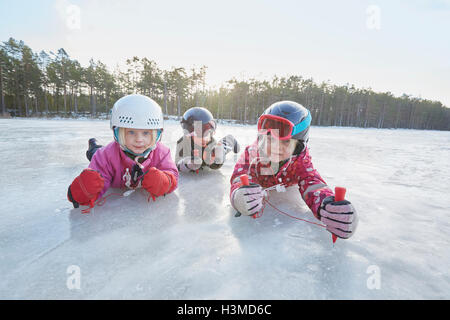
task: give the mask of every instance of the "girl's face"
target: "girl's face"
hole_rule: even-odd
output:
[[[283,141],[273,137],[270,135],[263,135],[263,149],[267,156],[271,162],[280,162],[289,159],[292,155],[294,151],[297,144],[297,141],[293,139]]]
[[[137,154],[140,154],[144,152],[149,148],[154,145],[156,138],[156,130],[146,129],[137,129],[125,128],[125,145],[128,149]]]

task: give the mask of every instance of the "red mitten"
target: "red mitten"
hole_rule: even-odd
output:
[[[164,195],[169,192],[172,188],[174,184],[174,179],[173,175],[169,172],[165,172],[152,167],[145,175],[142,183],[142,187],[148,191],[155,201],[155,197]]]
[[[83,170],[81,174],[77,177],[74,180],[70,186],[68,192],[68,198],[74,205],[77,209],[78,204],[84,205],[88,205],[92,202],[96,200],[99,194],[104,187],[104,180],[102,176],[96,171],[90,168]]]

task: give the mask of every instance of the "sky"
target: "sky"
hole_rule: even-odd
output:
[[[438,101],[450,108],[450,0],[367,1],[363,0],[325,1],[273,0],[230,0],[226,1],[200,0],[183,1],[101,0],[0,0],[0,41],[6,41],[11,37],[22,40],[36,52],[43,50],[55,52],[63,47],[70,56],[86,66],[91,58],[102,61],[113,70],[115,66],[124,64],[125,60],[134,56],[149,58],[165,69],[173,67],[198,68],[203,65],[208,66],[206,80],[210,86],[217,87],[234,77],[239,80],[258,79],[269,79],[274,75],[282,76],[297,75],[313,79],[318,83],[325,81],[336,85],[353,84],[359,88],[371,88],[378,92],[391,92],[397,96],[404,94]]]

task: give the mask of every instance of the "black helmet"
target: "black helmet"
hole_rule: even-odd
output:
[[[258,120],[258,130],[267,130],[274,129],[278,130],[277,135],[281,140],[292,139],[299,140],[304,143],[308,142],[309,136],[309,130],[311,122],[311,115],[308,109],[307,109],[300,104],[292,101],[280,101],[273,104],[265,110]]]
[[[183,129],[191,133],[194,131],[194,122],[201,122],[203,132],[209,129],[215,131],[216,127],[216,122],[213,116],[210,111],[202,107],[194,107],[187,110],[183,115],[181,122],[180,122]]]

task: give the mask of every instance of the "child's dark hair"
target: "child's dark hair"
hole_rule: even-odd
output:
[[[293,152],[293,155],[299,155],[305,148],[305,144],[300,140],[295,140],[297,141],[296,146]]]

